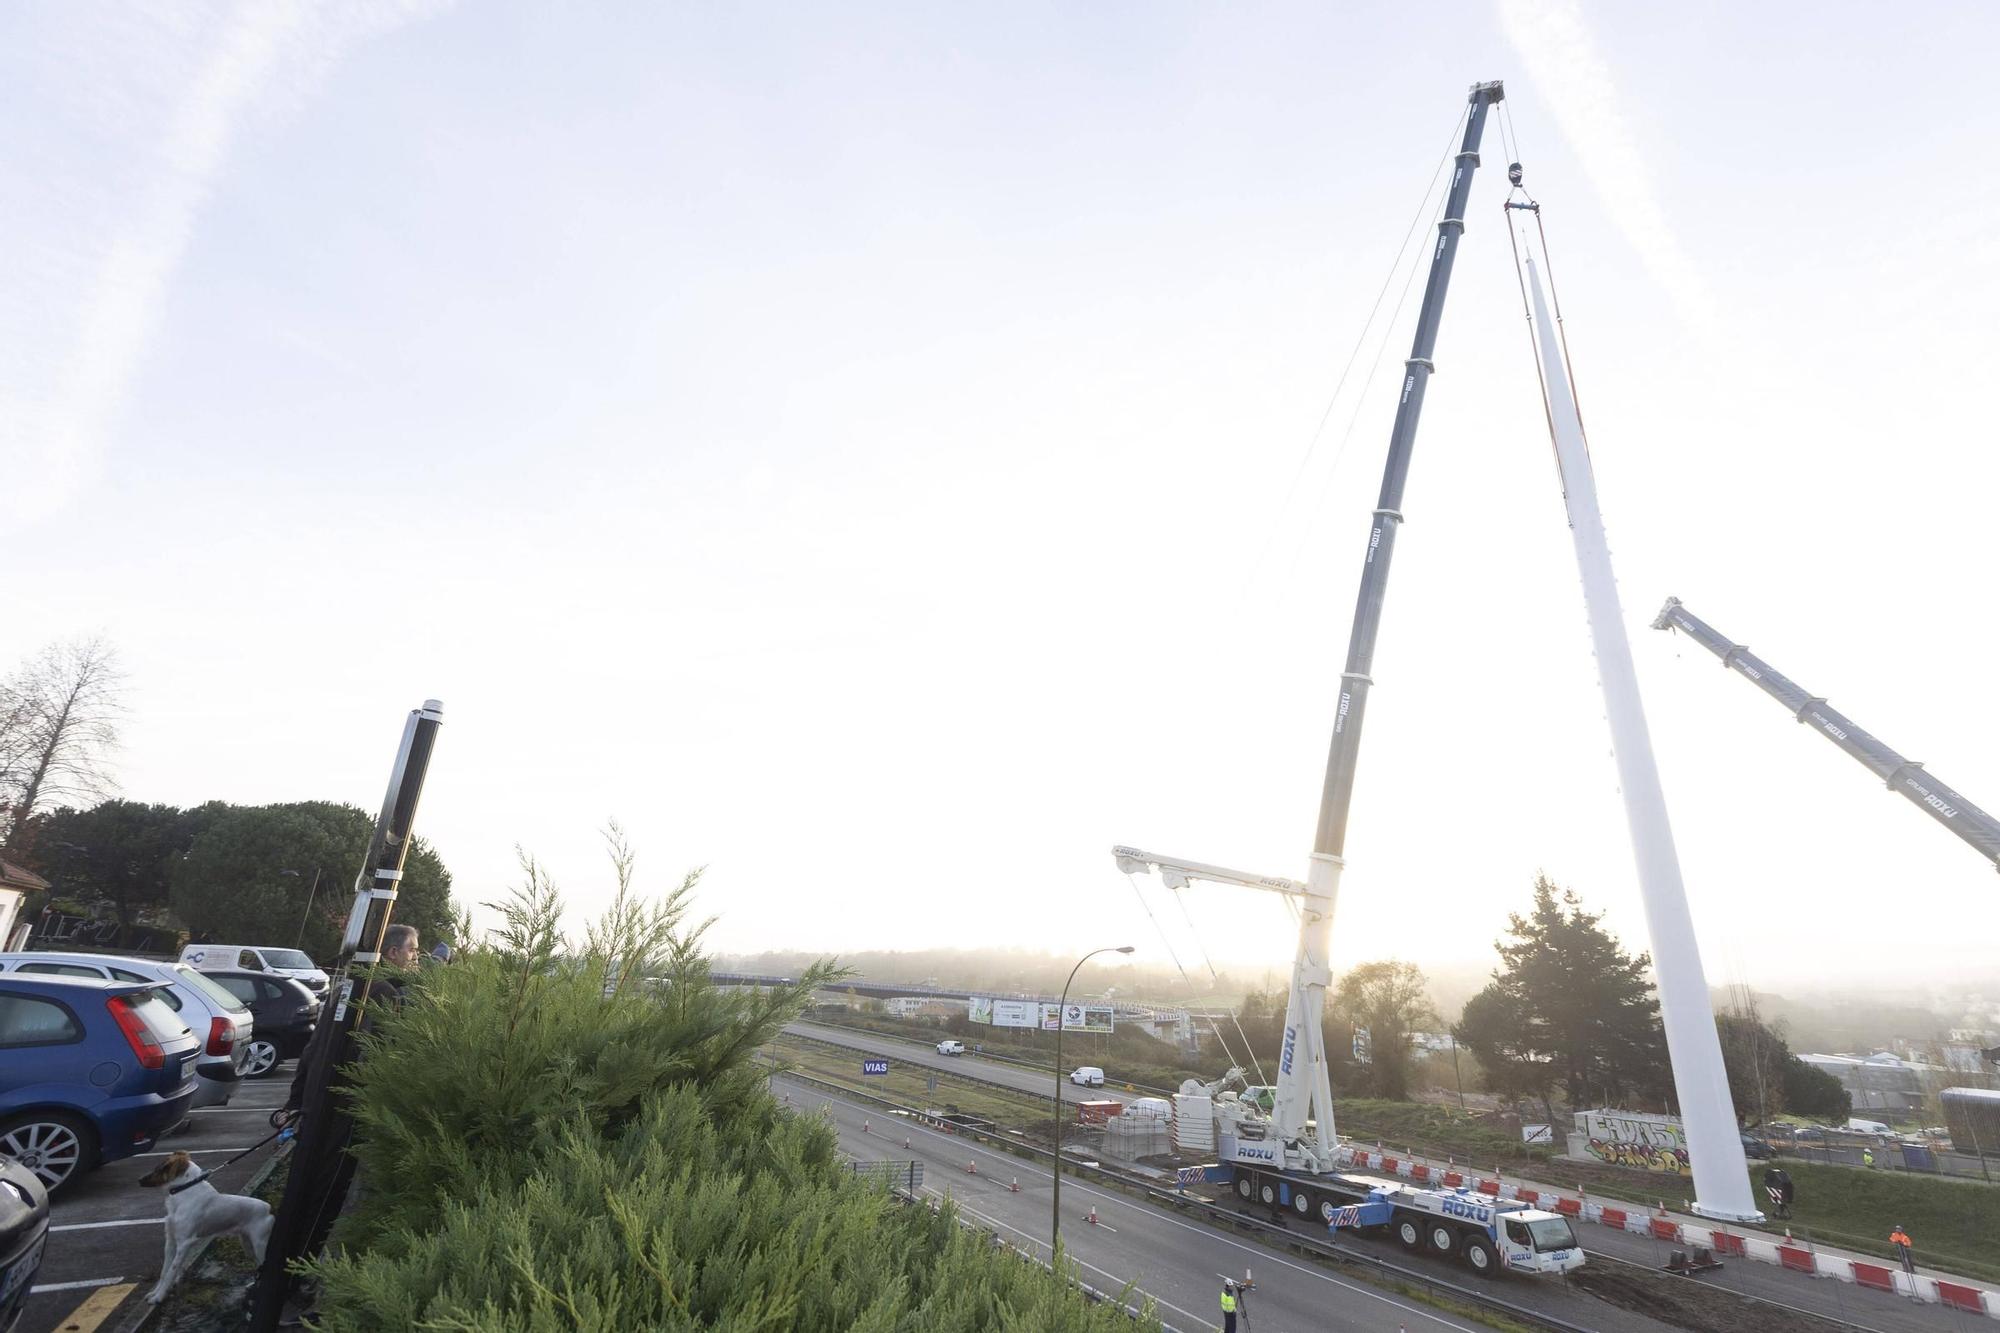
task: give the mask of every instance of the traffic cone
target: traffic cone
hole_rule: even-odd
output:
[[[870,1122],[868,1119],[864,1119],[863,1129],[863,1133],[867,1134],[871,1132],[870,1127]]]
[[[906,1135],[904,1145],[907,1150],[911,1147],[911,1142],[909,1136]]]
[[[1096,1225],[1098,1222],[1097,1210],[1092,1206],[1087,1216],[1086,1221],[1092,1225]]]
[[[1020,1192],[1017,1178],[1010,1178],[1009,1192]]]
[[[968,1161],[966,1169],[968,1174],[977,1175],[976,1159]]]

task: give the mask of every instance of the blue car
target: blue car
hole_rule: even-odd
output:
[[[9,974],[0,977],[0,1153],[32,1171],[52,1195],[99,1165],[144,1151],[183,1119],[194,1094],[201,1041],[183,1025],[152,984]]]

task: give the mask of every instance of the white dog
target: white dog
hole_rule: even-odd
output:
[[[275,1218],[270,1205],[261,1199],[221,1193],[206,1181],[206,1173],[184,1152],[175,1152],[140,1181],[144,1186],[166,1186],[165,1252],[160,1279],[146,1299],[158,1305],[194,1257],[196,1243],[206,1238],[239,1235],[261,1265]]]

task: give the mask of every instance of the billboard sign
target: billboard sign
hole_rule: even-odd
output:
[[[990,1025],[994,1022],[993,1011],[994,1001],[989,997],[974,996],[968,1000],[968,1018],[971,1023]]]
[[[1060,1022],[1062,1031],[1109,1034],[1114,1031],[1113,1006],[1070,1003],[1066,1007],[1053,1004],[1041,1004],[1040,1025],[1046,1031],[1056,1031]]]
[[[1010,1000],[993,1000],[992,1005],[992,1022],[995,1027],[1032,1028],[1038,1026],[1041,1006],[1032,1001]]]
[[[862,1071],[865,1076],[888,1075],[890,1066],[888,1059],[865,1059],[862,1063]]]

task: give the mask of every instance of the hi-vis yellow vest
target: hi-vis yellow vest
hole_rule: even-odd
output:
[[[1232,1293],[1225,1291],[1220,1296],[1221,1308],[1224,1313],[1233,1313],[1236,1309],[1236,1298]]]

